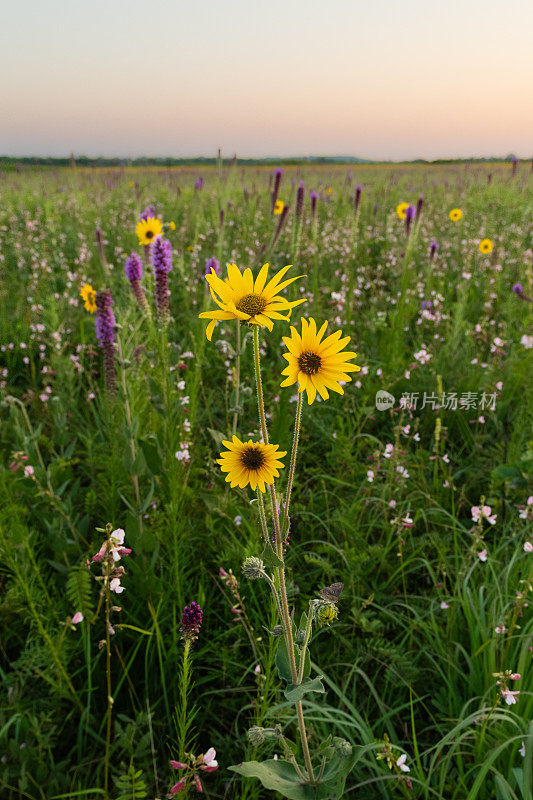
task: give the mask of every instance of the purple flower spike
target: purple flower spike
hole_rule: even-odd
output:
[[[218,277],[221,270],[219,262],[215,257],[211,257],[206,260],[205,265],[205,274],[210,275],[213,269]]]
[[[170,241],[160,236],[153,243],[150,248],[150,260],[154,269],[157,315],[159,322],[166,323],[168,320],[169,309],[168,290],[168,274],[172,268],[172,246]]]
[[[523,293],[523,286],[519,283],[517,283],[513,285],[512,290],[515,294],[520,295],[524,294]]]
[[[425,198],[425,194],[421,194],[418,199],[416,209],[416,219],[419,220],[421,215],[424,203]]]
[[[436,240],[432,240],[430,244],[430,258],[431,262],[434,259],[437,252],[439,248],[439,244]]]
[[[204,180],[203,177],[200,176],[195,182],[195,190],[199,191],[203,189],[204,184]]]
[[[149,204],[139,216],[140,221],[144,221],[150,218],[155,218],[156,212],[155,205]]]
[[[140,282],[143,275],[143,270],[142,261],[138,254],[134,252],[126,259],[125,266],[125,273],[130,283],[132,290],[141,309],[145,312],[149,314],[149,306]]]
[[[412,223],[415,217],[415,208],[413,204],[410,204],[405,211],[405,216],[406,232],[409,237],[411,229]]]
[[[360,204],[363,187],[360,183],[359,185],[357,185],[355,189],[354,204],[354,209],[356,214],[357,214]]]
[[[106,389],[110,394],[114,395],[116,391],[116,379],[114,357],[114,329],[116,322],[114,314],[112,309],[113,301],[110,290],[108,289],[103,292],[98,292],[96,296],[96,304],[97,308],[95,320],[95,330],[99,345],[103,349],[104,369],[105,381]]]
[[[302,216],[304,207],[304,201],[305,193],[304,182],[302,179],[297,190],[296,205],[296,216],[297,220],[300,220]]]
[[[273,214],[279,192],[283,172],[283,168],[277,168],[274,173],[274,186],[271,197],[271,209]]]
[[[192,602],[189,606],[185,606],[183,610],[180,629],[182,637],[185,641],[191,642],[197,639],[202,622],[203,613],[199,604]]]
[[[314,219],[316,215],[317,205],[317,201],[319,197],[318,193],[316,191],[312,190],[311,190],[309,194],[309,195],[311,202],[311,212]]]

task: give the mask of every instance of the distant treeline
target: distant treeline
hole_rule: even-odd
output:
[[[132,158],[102,157],[92,158],[85,155],[65,157],[38,157],[26,156],[22,157],[0,156],[0,167],[13,168],[24,166],[46,166],[57,167],[72,166],[95,167],[166,167],[183,166],[196,167],[221,165],[229,166],[237,161],[242,166],[273,166],[281,164],[289,166],[317,165],[386,164],[442,165],[453,164],[470,164],[512,162],[518,160],[512,154],[504,157],[458,159],[442,159],[430,160],[420,159],[398,162],[389,160],[379,161],[348,156],[316,156],[285,158],[224,158],[206,157],[177,158],[171,157],[146,157]]]

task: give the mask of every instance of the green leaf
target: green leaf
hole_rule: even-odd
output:
[[[271,545],[266,542],[261,558],[268,569],[272,569],[277,568],[283,565],[283,562],[279,559]]]
[[[157,446],[145,440],[140,440],[139,444],[143,453],[147,466],[154,476],[162,473],[162,464],[160,455]]]
[[[210,428],[206,428],[217,445],[221,445],[223,441],[228,439],[228,435],[220,431]]]
[[[314,800],[317,796],[313,788],[302,784],[300,779],[291,764],[280,760],[269,759],[263,762],[252,761],[230,766],[229,770],[248,778],[258,778],[265,789],[278,792],[285,798],[289,800]]]
[[[281,639],[276,652],[275,661],[279,676],[284,680],[288,682],[292,681],[292,672],[291,670],[289,656],[285,639]]]
[[[292,683],[287,686],[284,692],[286,699],[291,703],[295,703],[302,699],[304,695],[310,692],[325,693],[325,689],[320,678],[323,676],[318,676],[312,679],[304,681],[300,684],[296,684]]]

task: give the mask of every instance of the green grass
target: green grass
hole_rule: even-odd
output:
[[[205,260],[212,256],[257,270],[266,251],[273,268],[290,264],[304,277],[290,287],[287,296],[308,298],[292,315],[311,314],[352,335],[362,370],[341,396],[304,408],[287,559],[290,597],[299,614],[319,588],[338,579],[345,583],[338,622],[314,635],[312,657],[324,675],[328,693],[304,704],[314,738],[333,733],[352,741],[357,759],[344,796],[361,800],[402,796],[446,800],[530,800],[533,755],[532,617],[520,594],[531,593],[533,556],[523,551],[533,523],[518,516],[532,490],[531,355],[522,338],[531,332],[531,305],[511,290],[518,281],[533,298],[532,175],[524,164],[513,179],[509,165],[418,167],[357,167],[352,181],[345,167],[286,168],[279,197],[292,208],[278,240],[271,246],[277,219],[270,215],[269,169],[203,168],[204,189],[195,191],[196,169],[60,169],[28,167],[0,174],[0,453],[0,783],[3,799],[103,797],[106,695],[104,627],[96,583],[83,566],[102,543],[95,527],[122,527],[135,554],[127,560],[112,646],[113,726],[111,748],[112,798],[164,797],[177,777],[167,764],[184,738],[180,718],[181,609],[194,599],[204,610],[204,625],[193,650],[189,707],[197,711],[189,734],[199,753],[215,746],[220,768],[203,779],[206,796],[252,800],[274,795],[226,770],[232,763],[260,757],[244,736],[248,727],[280,721],[290,727],[292,710],[279,691],[270,628],[277,622],[265,584],[241,581],[240,564],[260,546],[260,529],[252,492],[228,489],[216,463],[220,441],[231,432],[234,410],[235,326],[219,324],[210,345],[198,313],[211,304],[203,279]],[[150,328],[139,312],[122,265],[136,245],[135,222],[148,202],[177,230],[167,233],[174,247],[168,342]],[[293,388],[280,389],[286,323],[278,323],[271,334],[262,328],[264,386],[271,440],[289,451],[295,408]],[[122,352],[116,400],[106,396],[93,319],[80,302],[79,289],[84,282],[112,291]],[[257,434],[251,341],[244,328],[237,431]],[[423,395],[439,395],[443,392],[497,394],[494,409],[421,408]],[[412,789],[377,757],[386,733],[397,757],[406,751]],[[521,674],[518,704],[499,703],[495,673],[507,669]],[[398,202],[415,202],[425,193],[424,209],[407,245],[404,224],[394,213]],[[295,221],[296,189],[300,180],[320,194],[314,224],[307,195],[301,229]],[[236,600],[219,576],[220,567],[237,575],[247,626],[233,610]],[[497,514],[496,525],[475,526],[470,508],[485,503]],[[377,411],[374,394],[382,388],[396,396],[395,410]],[[35,470],[33,479],[9,467],[18,451]],[[399,408],[401,393],[420,393],[416,410]],[[98,258],[96,226],[104,232],[107,271]],[[481,256],[476,244],[486,236],[495,243],[491,256]],[[364,186],[359,214],[354,215],[353,196],[356,183]],[[80,609],[86,619],[73,630],[64,622]],[[189,443],[190,462],[175,459],[183,443]],[[465,212],[460,224],[447,219],[454,206]],[[429,261],[429,241],[440,243],[435,261]],[[415,357],[424,347],[431,357],[425,365]],[[151,303],[151,274],[143,280]]]

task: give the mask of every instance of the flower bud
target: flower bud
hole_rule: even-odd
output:
[[[351,743],[346,740],[339,737],[333,737],[333,745],[335,748],[336,755],[340,757],[350,757],[352,753],[352,747]]]
[[[337,606],[331,603],[326,603],[319,605],[315,612],[315,618],[319,625],[330,625],[338,616],[338,610]]]
[[[263,734],[264,729],[257,726],[252,726],[247,732],[247,736],[252,746],[257,747],[261,745],[265,741],[264,732]]]
[[[305,630],[299,629],[296,633],[295,639],[297,644],[303,644],[305,640]]]
[[[251,556],[245,559],[245,560],[242,566],[242,571],[245,576],[250,579],[257,579],[261,578],[264,571],[264,563],[260,558]]]
[[[283,635],[284,629],[283,631],[283,626],[279,625],[275,625],[273,629],[272,634],[276,637],[280,637]]]

